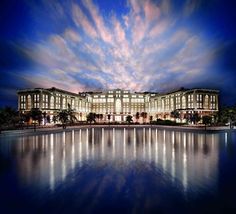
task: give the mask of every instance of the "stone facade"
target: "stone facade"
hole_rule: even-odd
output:
[[[148,122],[151,117],[153,121],[158,118],[163,119],[171,119],[171,112],[177,110],[180,114],[180,120],[183,121],[186,119],[186,115],[196,113],[200,116],[207,115],[211,115],[218,111],[219,90],[203,89],[182,89],[172,92],[164,94],[149,92],[131,92],[128,90],[119,90],[121,89],[110,90],[103,92],[83,92],[78,94],[59,89],[53,87],[48,89],[39,88],[22,90],[18,91],[18,108],[20,112],[25,112],[29,111],[33,108],[38,108],[43,112],[45,112],[52,117],[57,112],[61,110],[66,109],[70,106],[76,113],[77,120],[85,121],[87,113],[92,112],[102,115],[101,121],[108,121],[108,115],[110,115],[110,121],[125,121],[126,115],[132,115],[135,122],[142,122],[136,119],[137,111],[140,117],[142,116],[142,112],[146,112],[147,116],[146,121]]]

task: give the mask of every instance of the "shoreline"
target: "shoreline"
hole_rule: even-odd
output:
[[[198,126],[200,127],[194,126],[176,126],[156,125],[152,125],[148,124],[142,125],[132,124],[128,125],[124,124],[120,125],[112,125],[106,124],[108,125],[100,124],[102,125],[96,124],[97,125],[91,124],[93,125],[85,125],[67,126],[66,130],[61,128],[63,127],[38,127],[35,132],[33,128],[29,129],[11,130],[6,130],[1,132],[0,134],[1,138],[3,136],[17,135],[30,134],[37,134],[52,133],[56,133],[64,131],[79,130],[79,129],[96,128],[155,128],[161,130],[165,129],[169,129],[177,131],[187,131],[202,132],[206,133],[211,132],[218,132],[235,131],[235,129],[230,129],[229,127],[225,126],[211,126],[206,128],[206,130],[204,126]]]

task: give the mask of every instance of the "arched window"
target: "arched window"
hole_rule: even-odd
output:
[[[186,97],[184,95],[182,98],[182,108],[185,109],[186,107]]]
[[[204,107],[205,109],[209,109],[209,97],[210,96],[206,95],[204,101]]]
[[[32,106],[32,104],[31,95],[28,95],[27,98],[27,109],[30,110]]]
[[[116,108],[116,112],[118,113],[122,112],[121,101],[122,100],[118,99],[116,101],[116,106],[115,104]]]
[[[51,96],[50,103],[50,109],[54,109],[55,108],[54,105],[54,96]]]

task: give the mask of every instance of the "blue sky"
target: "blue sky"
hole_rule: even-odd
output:
[[[164,92],[182,87],[190,88],[197,87],[215,88],[221,90],[221,104],[236,104],[235,76],[236,62],[236,9],[234,1],[222,0],[109,0],[54,1],[40,0],[3,0],[0,4],[0,70],[1,74],[0,81],[0,106],[8,105],[17,106],[16,90],[33,87],[56,87],[75,92],[89,90],[103,90],[114,88],[129,89],[133,91],[155,91]]]

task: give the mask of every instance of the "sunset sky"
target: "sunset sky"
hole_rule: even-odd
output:
[[[32,0],[1,0],[0,7],[0,106],[11,105],[17,107],[16,90],[25,88],[46,87],[56,87],[73,92],[93,90],[103,90],[117,88],[135,91],[153,91],[164,92],[182,87],[191,88],[198,87],[213,88],[221,90],[220,98],[222,104],[236,104],[236,2],[227,0],[86,0],[76,1],[70,0],[66,1]]]

